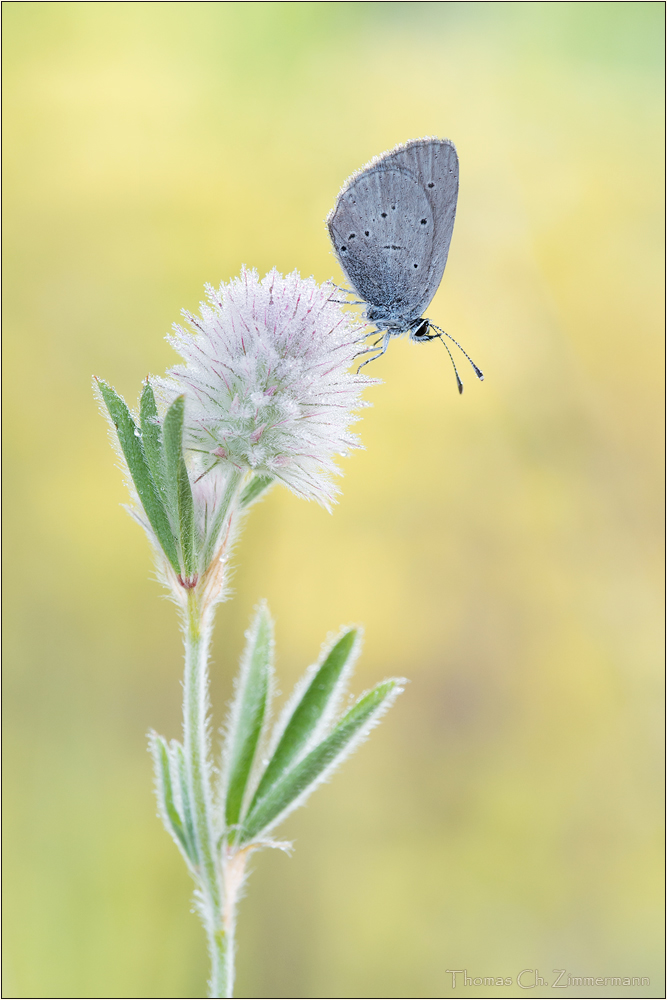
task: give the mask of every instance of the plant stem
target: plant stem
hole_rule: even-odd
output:
[[[220,856],[213,827],[211,777],[208,755],[208,657],[212,629],[213,607],[204,605],[195,587],[188,591],[183,625],[185,652],[184,703],[184,745],[189,791],[197,849],[198,897],[200,911],[207,935],[211,961],[210,998],[232,998],[234,965],[233,958],[233,926],[225,926],[223,914],[223,888]]]
[[[234,850],[227,847],[225,859],[223,863],[224,895],[223,920],[227,943],[227,966],[231,998],[234,978],[235,938],[236,909],[239,893],[244,881],[246,861],[251,849]]]

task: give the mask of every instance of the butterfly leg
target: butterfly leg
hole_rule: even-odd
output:
[[[384,335],[381,335],[376,341],[369,345],[365,344],[363,349],[359,351],[356,356],[360,356],[373,351],[373,350],[377,349],[377,346],[383,338]],[[366,333],[356,342],[362,342],[366,340],[370,334]]]
[[[376,353],[361,364],[357,370],[357,374],[361,369],[362,367],[372,361],[376,360],[386,352],[389,342],[391,338],[391,334],[387,331],[382,338],[382,346]],[[371,351],[377,346],[378,340],[372,345],[367,349]]]
[[[352,305],[366,305],[366,303],[360,300],[348,300],[350,299],[342,300],[330,299],[329,301],[339,304]],[[352,295],[356,293],[353,290],[340,286],[334,285],[335,290],[347,295]]]

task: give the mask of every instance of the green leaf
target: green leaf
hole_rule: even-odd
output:
[[[126,404],[110,386],[102,380],[98,380],[100,391],[118,435],[118,439],[144,511],[162,549],[177,574],[181,572],[176,544],[165,508],[159,495],[147,464],[142,444],[141,435]]]
[[[181,544],[184,566],[187,577],[193,577],[197,569],[197,552],[195,532],[194,504],[189,477],[184,459],[179,462],[177,483],[178,491],[178,506]]]
[[[242,493],[240,500],[240,507],[243,509],[251,504],[275,482],[274,477],[266,476],[254,476],[249,484]]]
[[[285,773],[252,808],[244,820],[240,843],[247,843],[262,833],[293,809],[299,806],[321,781],[356,747],[403,688],[404,680],[392,679],[380,684],[359,699],[355,705],[346,713],[329,736],[290,770]]]
[[[228,473],[223,495],[218,502],[212,519],[212,523],[207,525],[203,564],[207,567],[214,558],[221,543],[221,535],[225,527],[225,522],[243,475],[237,471],[233,470]]]
[[[329,651],[292,713],[269,763],[260,781],[250,808],[250,812],[255,804],[281,776],[308,742],[315,737],[318,729],[335,708],[341,689],[350,672],[345,666],[352,666],[359,646],[356,629],[348,629],[338,640]]]
[[[197,570],[197,558],[195,532],[194,505],[189,477],[183,453],[183,431],[185,396],[179,396],[168,410],[164,420],[163,428],[164,446],[166,462],[166,480],[167,494],[171,497],[171,502],[178,514],[179,536],[185,574],[187,578],[192,578]]]
[[[247,784],[269,706],[273,653],[273,626],[266,604],[262,602],[252,623],[242,661],[226,746],[226,760],[227,774],[225,804],[225,821],[228,826],[233,826],[239,822]]]
[[[165,740],[153,732],[150,736],[150,744],[155,766],[157,792],[159,809],[165,826],[188,859],[193,861],[191,849],[181,816],[175,802],[170,753]]]
[[[140,417],[142,440],[145,456],[154,482],[160,494],[165,498],[165,462],[162,444],[162,433],[158,418],[157,408],[153,391],[148,381],[146,381],[142,392],[140,404]]]
[[[194,827],[192,804],[191,803],[184,750],[179,742],[172,739],[170,750],[173,767],[173,784],[178,787],[180,794],[180,810],[182,815],[184,832],[188,846],[188,851],[193,863],[197,864],[198,857],[197,844]]]

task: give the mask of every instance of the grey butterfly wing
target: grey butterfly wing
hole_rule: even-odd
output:
[[[459,182],[459,168],[456,148],[450,140],[432,139],[412,140],[383,157],[384,162],[410,170],[418,179],[429,201],[434,219],[433,249],[428,279],[418,311],[422,314],[433,298],[443,277],[451,241],[456,212]]]
[[[365,301],[392,316],[395,321],[412,316],[422,298],[432,256],[434,226],[431,206],[418,178],[408,169],[380,160],[353,177],[342,191],[328,222],[332,242],[341,266],[353,287]]]
[[[454,145],[447,140],[423,139],[410,142],[382,155],[350,178],[340,193],[336,206],[327,221],[333,245],[340,264],[356,291],[384,317],[396,325],[420,316],[435,294],[443,275],[453,228],[458,190],[458,162]]]

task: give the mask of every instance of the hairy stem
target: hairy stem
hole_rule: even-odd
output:
[[[213,825],[211,781],[211,772],[208,754],[208,658],[212,627],[213,608],[203,604],[195,588],[188,591],[183,625],[185,652],[184,703],[184,747],[188,782],[196,844],[200,911],[207,935],[211,962],[210,998],[227,998],[232,996],[233,982],[233,925],[230,933],[225,925],[223,910],[224,895],[221,866]]]
[[[232,996],[234,976],[236,910],[240,890],[243,884],[245,875],[245,865],[249,851],[246,849],[227,854],[223,869],[224,887],[223,924],[226,941],[226,965],[229,988],[228,997]]]

